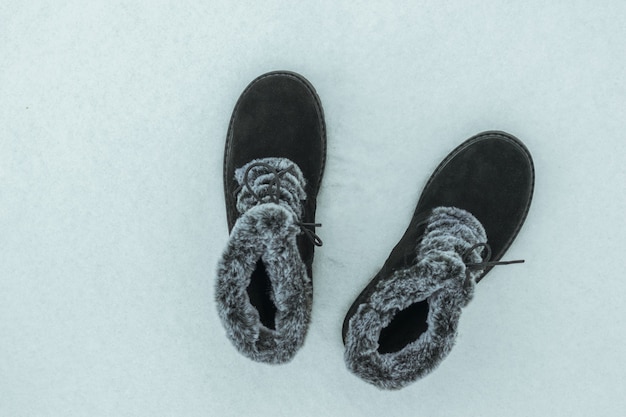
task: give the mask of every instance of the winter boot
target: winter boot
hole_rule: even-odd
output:
[[[498,262],[514,240],[527,215],[534,187],[534,169],[530,153],[519,140],[503,132],[485,132],[466,141],[453,151],[439,166],[426,184],[408,228],[381,269],[349,309],[343,325],[346,364],[349,370],[369,383],[384,389],[400,389],[432,371],[449,353],[454,343],[461,310],[471,300],[475,286],[494,266],[522,261]]]
[[[278,71],[260,76],[247,87],[238,100],[231,119],[225,150],[224,169],[224,184],[227,218],[230,238],[218,266],[216,292],[218,312],[228,337],[239,352],[255,361],[277,364],[288,362],[303,344],[310,320],[312,301],[312,265],[315,247],[323,244],[315,232],[315,220],[316,200],[324,168],[326,147],[325,126],[320,100],[310,83],[297,73]]]

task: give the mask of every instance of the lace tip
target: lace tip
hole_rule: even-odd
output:
[[[511,261],[506,261],[506,264],[520,264],[525,263],[525,260],[515,260]]]

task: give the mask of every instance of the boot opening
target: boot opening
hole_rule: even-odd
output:
[[[378,342],[379,343],[378,352],[382,354],[397,352],[401,350],[407,345],[417,340],[422,333],[426,331],[428,327],[427,320],[429,308],[428,300],[425,300],[420,302],[416,303],[397,313],[387,327],[382,330]]]
[[[275,330],[275,325],[276,307],[271,297],[272,291],[271,283],[264,264],[260,258],[252,275],[250,283],[247,288],[247,292],[251,303],[258,311],[262,325],[270,329]]]

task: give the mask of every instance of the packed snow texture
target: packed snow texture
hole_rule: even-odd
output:
[[[626,409],[626,281],[623,264],[626,250],[626,24],[626,3],[622,1],[354,1],[101,1],[9,2],[0,7],[0,416],[257,416],[623,416]],[[346,371],[340,327],[349,306],[382,264],[407,225],[425,181],[450,150],[475,133],[493,129],[506,131],[522,139],[533,155],[536,168],[536,193],[526,223],[504,259],[526,259],[526,264],[496,267],[477,287],[475,297],[462,315],[456,347],[436,371],[399,392],[380,391]],[[299,72],[315,86],[324,106],[328,131],[328,159],[318,205],[319,234],[325,243],[315,254],[312,322],[305,344],[291,363],[275,367],[250,361],[231,347],[218,318],[214,296],[216,264],[228,239],[222,183],[222,159],[228,121],[239,94],[254,77],[277,68]]]

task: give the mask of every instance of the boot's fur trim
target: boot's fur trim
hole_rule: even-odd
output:
[[[345,342],[345,361],[348,368],[355,374],[370,383],[384,389],[399,389],[409,384],[433,370],[449,353],[454,343],[461,310],[472,298],[476,279],[481,271],[467,271],[462,255],[475,244],[486,242],[486,233],[479,221],[466,211],[451,207],[440,207],[433,210],[427,221],[425,232],[417,250],[417,256],[414,266],[394,272],[391,276],[383,277],[365,302],[361,304],[350,320]],[[378,341],[382,329],[386,328],[397,313],[413,304],[425,300],[429,303],[427,330],[416,340],[397,352],[382,354],[378,352]],[[482,261],[477,249],[469,253],[465,261],[474,263]]]
[[[251,161],[242,167],[235,170],[235,178],[242,188],[237,197],[237,210],[242,214],[251,208],[259,204],[274,202],[273,198],[278,184],[279,198],[278,204],[291,210],[298,218],[302,218],[302,201],[307,198],[304,189],[306,182],[301,171],[297,165],[288,159],[284,158],[264,158]],[[276,173],[268,170],[265,163],[281,174],[276,179]],[[250,188],[245,185],[246,181]]]
[[[218,264],[216,295],[219,316],[233,345],[244,355],[256,361],[276,364],[290,361],[304,341],[310,319],[312,300],[312,284],[305,265],[301,258],[296,242],[296,236],[302,231],[297,224],[302,211],[301,202],[304,198],[304,179],[298,167],[290,161],[282,158],[266,158],[253,161],[236,171],[236,179],[242,187],[237,199],[237,208],[242,214],[237,220],[233,228],[226,248]],[[250,302],[247,289],[259,261],[263,262],[271,284],[270,296],[276,308],[275,329],[269,329],[261,323],[258,311]],[[294,166],[280,177],[280,199],[278,203],[270,202],[273,187],[277,187],[272,174],[261,166],[256,166],[249,170],[247,181],[253,193],[244,185],[244,174],[249,166],[260,161],[268,164],[278,171]]]

